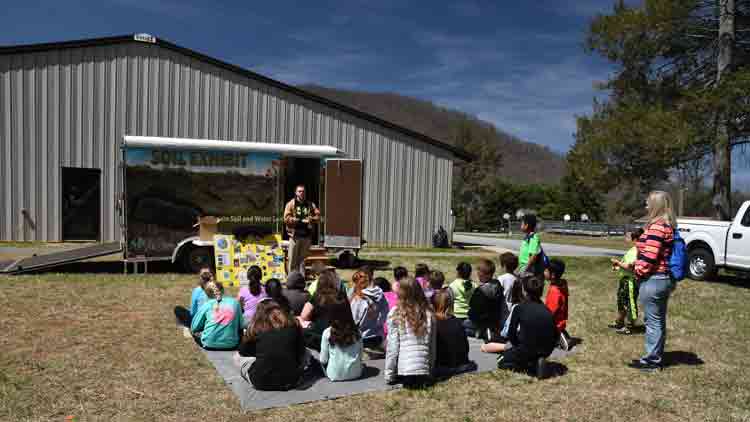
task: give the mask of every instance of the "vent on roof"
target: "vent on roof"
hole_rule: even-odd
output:
[[[156,37],[146,33],[139,33],[134,35],[134,40],[136,41],[150,43],[156,43]]]

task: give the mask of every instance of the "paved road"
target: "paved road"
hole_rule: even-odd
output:
[[[600,248],[570,245],[543,243],[544,252],[549,256],[603,256],[618,257],[623,255],[625,251],[623,250]],[[475,236],[463,234],[454,234],[453,241],[468,244],[481,245],[492,249],[498,252],[501,252],[509,250],[517,253],[519,249],[521,241],[516,239],[508,239],[480,236]]]

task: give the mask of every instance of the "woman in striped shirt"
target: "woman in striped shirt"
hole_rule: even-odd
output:
[[[674,286],[669,270],[669,261],[671,254],[674,230],[676,230],[676,220],[673,210],[673,201],[668,193],[661,191],[655,191],[650,193],[646,201],[647,217],[647,222],[643,233],[638,240],[636,246],[638,253],[634,268],[635,274],[640,282],[639,297],[644,310],[645,338],[645,354],[641,359],[633,361],[629,366],[649,372],[661,370],[666,337],[667,302]]]

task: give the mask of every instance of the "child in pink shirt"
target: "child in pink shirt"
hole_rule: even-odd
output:
[[[237,298],[241,305],[243,310],[243,316],[245,323],[245,328],[249,327],[252,323],[258,303],[267,297],[267,296],[261,282],[262,275],[261,271],[258,267],[254,266],[247,270],[248,283],[248,287],[242,287],[240,290]]]
[[[415,280],[419,283],[423,290],[429,288],[429,278],[430,270],[428,266],[424,263],[420,263],[415,265]]]

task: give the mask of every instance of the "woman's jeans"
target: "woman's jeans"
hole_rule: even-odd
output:
[[[655,274],[640,284],[639,297],[644,313],[645,335],[645,354],[641,359],[642,362],[652,364],[661,365],[665,346],[666,335],[667,307],[669,297],[674,288],[674,284],[669,275],[663,274]]]

